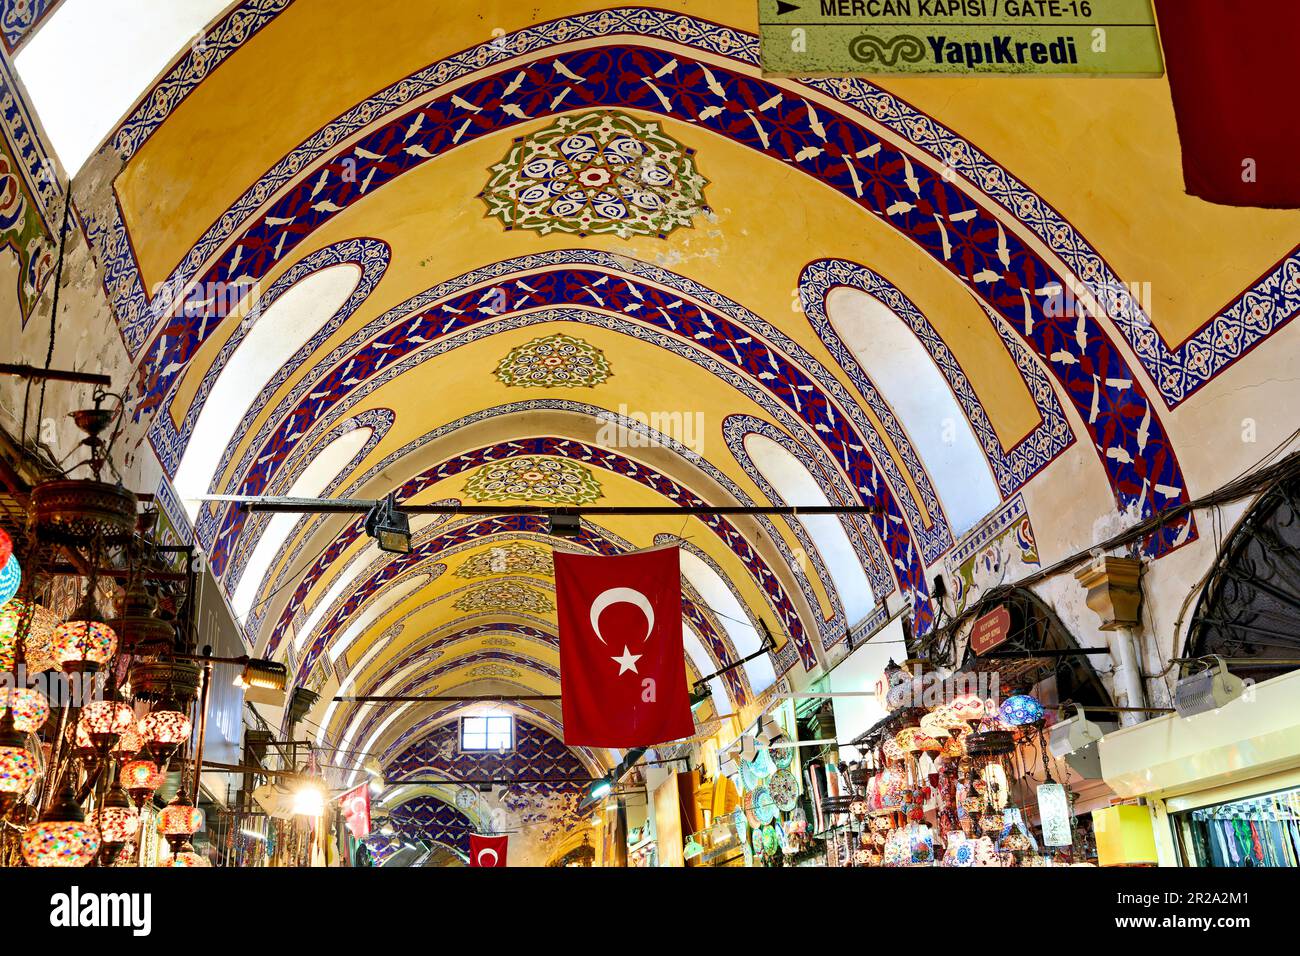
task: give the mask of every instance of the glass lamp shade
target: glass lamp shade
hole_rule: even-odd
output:
[[[120,779],[123,786],[139,805],[152,796],[164,781],[164,774],[157,764],[147,759],[136,759],[123,764],[120,770]]]
[[[943,740],[949,736],[949,726],[941,708],[924,715],[920,721],[920,730],[932,738]]]
[[[976,694],[965,694],[954,698],[948,705],[948,709],[954,720],[965,722],[978,720],[985,715],[985,701]]]
[[[129,806],[107,806],[98,811],[96,815],[102,842],[106,844],[123,844],[133,839],[138,831],[140,823],[137,811]]]
[[[0,751],[0,795],[18,796],[27,792],[38,775],[36,760],[26,748],[20,747],[1,746]]]
[[[54,803],[41,817],[39,821],[28,828],[21,839],[21,852],[28,865],[42,868],[87,866],[96,856],[100,847],[99,833],[95,826],[86,822],[71,786],[67,786],[60,793]]]
[[[211,866],[210,860],[196,852],[190,842],[185,842],[161,865],[168,868],[203,868]]]
[[[12,701],[14,723],[17,730],[24,733],[34,733],[42,727],[49,716],[50,708],[43,694],[36,688],[19,687],[9,688],[0,687],[0,714],[9,707]]]
[[[6,563],[13,552],[12,539],[7,532],[0,528],[0,567]]]
[[[866,817],[868,812],[868,805],[866,801],[861,799],[857,799],[852,802],[850,806],[850,813],[856,819],[860,820]]]
[[[904,752],[896,741],[896,738],[885,738],[883,745],[883,750],[886,761],[896,762],[904,760]]]
[[[24,615],[31,613],[31,618],[24,644],[26,666],[29,673],[39,672],[50,668],[49,646],[59,621],[52,612],[37,603],[29,613],[29,602],[14,598],[0,608],[0,670],[12,670],[14,666],[18,631]]]
[[[190,837],[203,826],[203,812],[191,804],[187,795],[181,792],[160,812],[158,822],[159,832],[168,837]]]
[[[116,651],[117,641],[115,632],[105,624],[93,621],[80,620],[67,622],[56,629],[52,642],[52,651],[55,659],[65,672],[73,672],[81,670],[95,670],[107,663]]]
[[[129,705],[122,701],[105,700],[89,703],[83,710],[80,723],[84,723],[92,742],[99,746],[109,747],[116,743],[124,733],[134,730],[136,722],[134,712]]]
[[[66,821],[62,822],[42,822],[34,825],[27,830],[22,839],[22,855],[30,866],[46,868],[59,867],[84,867],[94,859],[99,849],[100,841],[98,832],[94,826],[79,822]]]
[[[7,604],[17,594],[21,584],[21,568],[16,556],[10,553],[0,570],[0,605]]]
[[[998,712],[999,719],[1009,727],[1014,727],[1037,723],[1043,719],[1044,713],[1042,706],[1037,699],[1030,695],[1022,694],[1009,697],[1003,702]]]
[[[918,727],[904,728],[895,735],[895,742],[901,751],[906,753],[937,752],[943,748],[941,744]]]
[[[141,720],[140,727],[141,735],[147,743],[161,751],[178,746],[190,737],[192,726],[191,719],[171,701],[154,710]]]

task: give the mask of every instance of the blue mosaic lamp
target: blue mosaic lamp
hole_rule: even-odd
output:
[[[0,607],[9,602],[18,592],[21,581],[21,569],[17,557],[10,554],[7,561],[0,569]]]
[[[1018,694],[1007,698],[1002,704],[999,710],[999,718],[1007,726],[1014,727],[1037,723],[1043,719],[1044,713],[1042,706],[1035,697],[1025,694]]]

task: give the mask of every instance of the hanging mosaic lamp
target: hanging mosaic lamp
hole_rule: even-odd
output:
[[[187,840],[203,826],[203,812],[193,805],[183,787],[173,799],[159,814],[158,823],[159,832],[174,846]]]
[[[192,729],[191,719],[174,699],[168,699],[159,703],[140,723],[140,731],[152,754],[165,763],[180,745],[189,739]]]
[[[42,727],[48,718],[50,711],[49,703],[39,689],[32,687],[22,687],[6,688],[0,687],[0,712],[7,710],[12,705],[13,721],[18,731],[24,733],[35,733]]]
[[[985,701],[976,694],[965,694],[957,697],[949,703],[948,710],[954,720],[964,722],[977,721],[985,715]]]
[[[59,622],[53,613],[39,604],[31,605],[22,599],[14,598],[0,608],[0,670],[12,670],[15,664],[17,645],[17,635],[24,617],[30,613],[30,621],[24,643],[24,662],[28,673],[36,673],[49,669],[53,664],[49,651],[51,640]]]
[[[120,771],[120,782],[134,801],[137,808],[142,807],[164,783],[164,774],[156,763],[148,759],[136,759],[123,764]]]
[[[0,566],[6,564],[13,552],[13,545],[11,536],[2,528],[0,528]]]
[[[85,822],[84,814],[69,784],[59,794],[54,803],[40,818],[39,822],[28,828],[21,840],[22,855],[29,866],[42,868],[61,867],[68,868],[85,866],[95,859],[100,845],[99,833],[94,826]]]
[[[949,737],[949,725],[943,712],[943,708],[939,708],[923,716],[920,721],[920,729],[929,736],[938,740]]]
[[[53,657],[65,673],[94,672],[107,663],[116,651],[117,642],[115,632],[105,624],[91,619],[78,619],[61,625],[56,629],[52,642]]]
[[[140,823],[138,812],[131,804],[127,793],[119,783],[110,789],[102,806],[95,812],[95,820],[98,826],[102,843],[101,858],[106,865],[114,860],[124,845],[134,839],[139,829]]]
[[[1027,694],[1018,694],[1007,698],[1002,704],[998,712],[999,719],[1008,727],[1016,727],[1039,723],[1044,717],[1044,711],[1042,706],[1036,698]]]
[[[190,842],[186,841],[181,843],[174,853],[159,865],[168,868],[204,868],[212,866],[210,861],[205,857],[197,853]]]
[[[11,553],[0,570],[0,606],[5,605],[16,596],[21,584],[21,568],[16,556]]]
[[[1044,844],[1050,847],[1070,846],[1073,842],[1068,794],[1064,786],[1058,783],[1051,782],[1049,777],[1049,782],[1037,786],[1037,800]]]
[[[129,705],[119,700],[104,700],[91,702],[83,709],[81,720],[86,726],[91,742],[101,753],[105,753],[117,743],[123,734],[134,730],[136,723],[134,712]]]
[[[896,734],[894,739],[899,749],[905,753],[939,752],[942,748],[942,743],[927,734],[920,727],[904,728]]]
[[[0,816],[4,815],[12,804],[30,789],[38,774],[37,762],[31,752],[27,749],[25,736],[16,729],[11,712],[6,711],[0,717]]]
[[[65,740],[76,756],[87,762],[93,761],[97,754],[97,749],[91,737],[90,727],[83,718],[67,728],[65,735]]]

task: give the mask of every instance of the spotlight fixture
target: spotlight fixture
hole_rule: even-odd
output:
[[[1175,687],[1175,709],[1180,716],[1185,718],[1216,710],[1243,696],[1245,689],[1244,680],[1229,673],[1226,660],[1216,656],[1209,659],[1205,668],[1178,681]]]
[[[394,493],[390,493],[387,497],[375,503],[365,518],[364,529],[367,534],[374,539],[381,551],[398,554],[409,554],[412,549],[409,516],[397,509]]]
[[[283,663],[260,659],[249,659],[245,665],[242,673],[235,678],[234,685],[244,689],[245,701],[253,703],[259,703],[275,707],[283,706],[288,678],[287,668]]]
[[[548,514],[549,532],[552,536],[564,538],[577,538],[581,532],[581,519],[579,515],[561,511]]]
[[[603,799],[613,791],[613,781],[608,777],[593,782],[589,789],[588,796],[590,800],[594,801]]]

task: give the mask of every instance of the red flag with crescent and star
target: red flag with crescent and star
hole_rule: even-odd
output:
[[[554,557],[559,632],[563,734],[565,745],[622,748],[653,745],[692,736],[695,731],[685,670],[682,630],[680,559],[678,547],[668,546],[613,557],[555,552]]]
[[[506,867],[508,836],[487,836],[476,834],[470,834],[469,867]]]
[[[365,783],[342,795],[340,801],[347,825],[355,839],[361,840],[368,836],[371,830],[371,805],[369,784]]]

